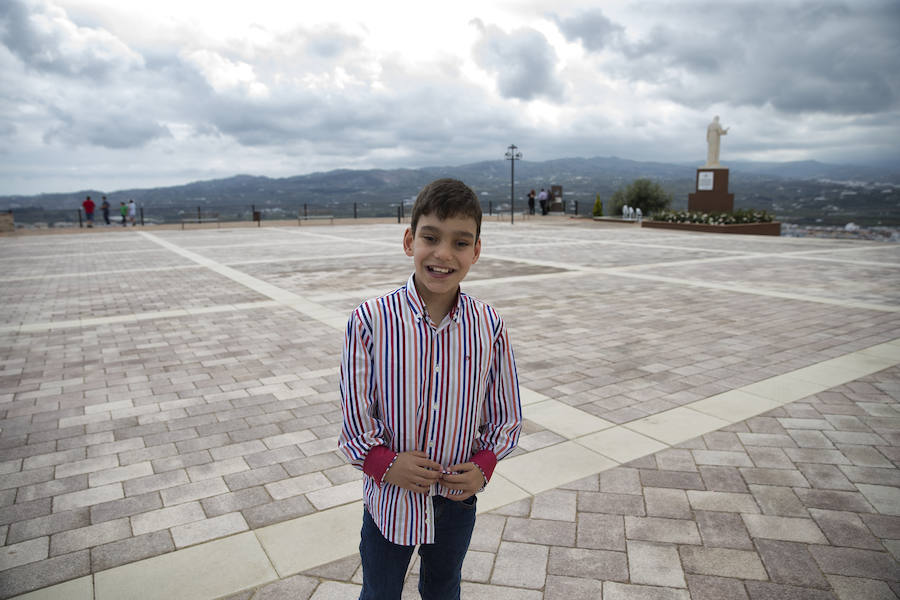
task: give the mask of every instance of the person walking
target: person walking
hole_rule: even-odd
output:
[[[101,207],[104,220],[106,225],[110,225],[110,205],[107,200],[106,196],[102,196],[102,200]]]
[[[534,189],[531,189],[528,195],[528,206],[530,215],[535,215],[535,203],[536,193]]]
[[[124,202],[120,202],[121,225],[126,228],[126,220],[128,212],[128,208]]]

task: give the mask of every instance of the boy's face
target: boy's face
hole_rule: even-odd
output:
[[[410,227],[405,231],[403,243],[405,253],[414,259],[416,289],[428,305],[429,301],[448,302],[455,298],[460,283],[480,255],[481,241],[476,239],[476,225],[473,217],[455,216],[442,221],[434,215],[422,215],[418,221],[414,236]]]

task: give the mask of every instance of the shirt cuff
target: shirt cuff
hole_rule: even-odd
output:
[[[471,461],[481,469],[485,479],[485,483],[489,482],[497,462],[497,457],[491,450],[481,450],[471,457]]]
[[[385,474],[396,458],[398,454],[382,444],[370,449],[363,464],[363,472],[374,479],[379,488],[381,487]]]

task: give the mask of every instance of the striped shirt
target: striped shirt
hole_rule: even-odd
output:
[[[435,482],[426,494],[414,493],[374,477],[366,459],[373,449],[395,453],[420,450],[445,467],[471,461],[483,466],[474,455],[489,456],[486,480],[495,463],[515,449],[523,419],[514,357],[502,319],[490,306],[461,292],[447,316],[436,326],[431,320],[410,276],[406,285],[386,295],[363,302],[351,314],[345,335],[340,378],[343,425],[338,445],[354,466],[364,470],[364,503],[386,540],[406,546],[434,542],[434,522],[433,495],[449,496],[452,491]]]

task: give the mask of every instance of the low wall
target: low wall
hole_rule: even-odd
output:
[[[0,213],[0,232],[14,232],[14,223],[13,214],[10,212]]]
[[[657,221],[645,221],[642,222],[642,227],[704,232],[711,233],[721,233],[776,236],[780,236],[781,232],[781,222],[722,225],[714,225],[694,223],[677,223]]]

